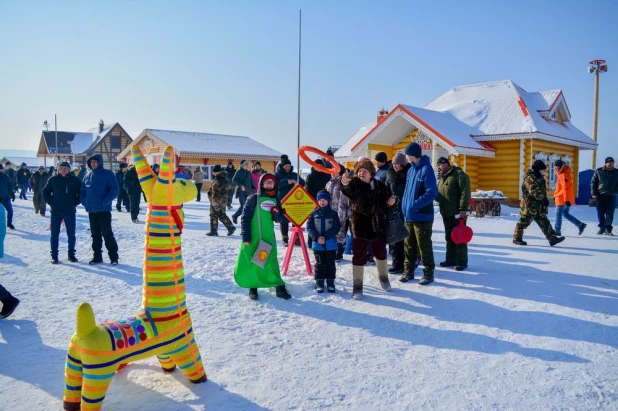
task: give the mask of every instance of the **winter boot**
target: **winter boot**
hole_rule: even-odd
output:
[[[334,282],[334,279],[327,279],[326,281],[327,287],[327,291],[330,293],[334,293],[336,290]]]
[[[353,282],[352,299],[357,300],[361,300],[363,293],[363,286],[364,266],[353,265]]]
[[[419,280],[419,284],[422,285],[427,285],[433,282],[434,282],[434,277],[433,272],[432,272],[425,270],[424,271],[423,277]]]
[[[288,247],[289,237],[287,236],[282,236],[282,244],[284,247]]]
[[[227,235],[229,236],[234,235],[232,234],[236,231],[236,227],[235,226],[232,226],[228,227],[228,230]]]
[[[324,291],[324,284],[325,280],[323,279],[317,279],[315,284],[315,288],[317,293],[323,293]]]
[[[524,240],[520,238],[518,239],[513,239],[513,244],[518,245],[526,246],[527,244],[527,242],[523,241]]]
[[[345,248],[345,244],[342,244],[338,243],[338,245],[335,260],[337,262],[343,260],[343,256]]]
[[[89,261],[89,264],[92,265],[98,264],[103,262],[103,261],[101,256],[97,256],[95,255],[92,260]]]
[[[387,260],[376,260],[377,269],[378,273],[378,278],[382,289],[387,292],[391,292],[391,285],[388,277],[387,264]]]
[[[5,298],[1,300],[3,305],[1,310],[0,313],[0,317],[2,318],[6,318],[11,315],[20,302],[17,298],[13,297],[9,292],[9,295]]]
[[[565,237],[564,237],[555,236],[551,238],[549,242],[550,246],[553,246],[560,243],[561,242],[565,240]]]
[[[585,223],[581,223],[581,225],[579,227],[579,235],[582,235],[584,231],[587,226]]]
[[[251,300],[258,300],[258,293],[257,288],[251,288],[249,289],[249,293],[248,295]]]
[[[410,270],[412,271],[405,271],[403,274],[399,279],[400,282],[405,283],[409,281],[414,280],[414,270]]]
[[[57,257],[53,258],[55,257],[52,257],[51,262],[51,264],[58,264],[59,261]]]
[[[285,299],[286,300],[292,298],[285,286],[286,285],[281,285],[276,287],[276,297]]]
[[[440,267],[449,267],[456,266],[457,264],[453,262],[445,261],[439,263]]]
[[[597,235],[603,235],[605,233],[605,229],[604,228],[600,228],[597,233]]]
[[[391,274],[402,274],[404,271],[404,267],[397,267],[393,265],[392,267],[388,269],[388,273]]]
[[[78,261],[78,259],[73,255],[69,255],[68,258],[69,261],[73,263],[77,263]]]
[[[210,236],[218,236],[218,232],[216,231],[212,231],[212,230],[205,235]]]
[[[614,236],[614,234],[612,232],[609,228],[606,228],[605,233],[605,235],[610,236]]]

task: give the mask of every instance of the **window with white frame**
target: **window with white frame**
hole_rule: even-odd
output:
[[[556,154],[553,154],[549,156],[549,181],[550,189],[554,189],[556,185],[557,177],[555,170],[553,166],[555,161],[560,159],[560,156]]]
[[[570,156],[566,155],[562,157],[561,160],[570,167],[571,167],[572,163],[572,158]]]
[[[186,168],[184,169],[190,169],[192,173],[194,172],[195,168],[198,168],[203,172],[204,176],[204,181],[212,181],[212,168],[215,166],[186,163],[185,163],[180,164]]]

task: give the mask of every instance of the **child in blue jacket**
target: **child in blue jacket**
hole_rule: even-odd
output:
[[[315,259],[314,273],[316,284],[315,286],[318,293],[324,293],[325,279],[327,291],[331,293],[335,291],[334,281],[336,277],[336,268],[335,261],[338,245],[336,236],[340,229],[340,224],[337,212],[330,207],[330,195],[328,191],[324,190],[317,193],[318,208],[312,212],[307,221],[307,231],[309,235],[313,240],[312,247]]]

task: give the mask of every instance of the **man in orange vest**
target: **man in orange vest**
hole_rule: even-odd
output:
[[[554,198],[556,209],[556,217],[555,226],[556,236],[561,236],[562,217],[564,217],[579,228],[579,235],[581,235],[586,227],[586,224],[582,222],[570,214],[569,212],[571,205],[575,203],[575,195],[571,170],[568,165],[561,160],[556,160],[553,165],[557,178],[556,187],[554,193]]]

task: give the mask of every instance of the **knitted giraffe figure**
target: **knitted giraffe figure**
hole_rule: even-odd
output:
[[[77,308],[76,331],[69,344],[65,370],[64,410],[99,410],[116,370],[128,363],[156,355],[164,371],[171,372],[177,366],[193,383],[201,383],[207,380],[193,332],[191,319],[185,303],[185,287],[181,248],[181,234],[184,217],[182,204],[195,198],[197,194],[196,186],[190,181],[174,178],[174,155],[172,147],[165,147],[159,175],[154,174],[138,147],[132,146],[132,155],[142,187],[148,199],[148,216],[146,226],[143,278],[142,311],[126,319],[96,324],[92,307],[84,301]]]

